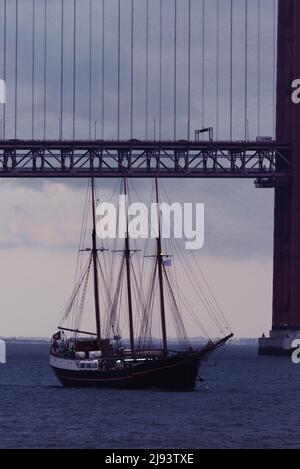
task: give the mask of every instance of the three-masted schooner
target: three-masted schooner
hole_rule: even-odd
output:
[[[57,332],[52,336],[50,355],[50,364],[62,385],[69,387],[101,387],[130,389],[157,388],[168,390],[191,390],[195,387],[200,367],[212,352],[221,347],[232,337],[231,333],[215,341],[210,340],[205,344],[194,349],[186,339],[184,346],[177,350],[170,346],[167,334],[167,324],[165,306],[165,288],[171,288],[165,267],[161,236],[161,220],[158,212],[158,231],[156,239],[156,253],[152,256],[155,262],[152,281],[156,278],[158,286],[157,292],[152,289],[152,295],[158,294],[157,304],[160,318],[161,342],[158,346],[150,340],[138,340],[135,336],[132,290],[132,268],[131,257],[134,250],[131,250],[127,219],[127,227],[122,254],[121,269],[125,272],[126,286],[126,302],[116,302],[115,296],[111,295],[108,316],[108,327],[104,328],[99,296],[105,282],[99,282],[99,270],[103,273],[98,253],[106,250],[97,246],[96,220],[96,200],[94,180],[92,177],[91,181],[92,229],[92,249],[84,249],[90,254],[86,270],[81,274],[68,304],[66,318],[72,309],[81,288],[86,291],[89,274],[92,271],[95,320],[95,332],[88,332],[77,327],[71,328],[60,325]],[[119,327],[116,331],[116,308],[121,309],[120,314],[128,322],[129,342],[122,339]],[[142,317],[144,336],[149,332],[146,307]],[[184,328],[178,308],[176,308],[176,320],[180,327]],[[125,196],[128,189],[126,178],[122,182]],[[159,202],[158,183],[156,179],[156,204]],[[175,302],[174,296],[171,291],[172,298]]]

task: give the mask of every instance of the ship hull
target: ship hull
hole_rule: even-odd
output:
[[[198,374],[201,363],[203,357],[191,356],[189,357],[175,357],[158,360],[154,362],[150,361],[133,367],[129,369],[102,371],[104,370],[80,370],[64,368],[51,363],[51,365],[57,377],[63,386],[68,387],[90,387],[107,388],[130,389],[138,389],[155,388],[167,390],[182,391],[190,391],[194,389],[196,384]]]

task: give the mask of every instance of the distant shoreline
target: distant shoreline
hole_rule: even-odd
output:
[[[12,343],[43,344],[48,344],[51,342],[51,338],[41,337],[0,337],[3,340],[8,343]],[[229,345],[232,346],[242,345],[245,346],[257,345],[259,339],[255,338],[235,338],[230,341]],[[197,338],[191,338],[190,341],[191,344],[199,343],[204,344],[208,340],[202,337]],[[169,342],[170,344],[177,343],[176,339],[170,339]],[[126,343],[126,338],[125,341]]]

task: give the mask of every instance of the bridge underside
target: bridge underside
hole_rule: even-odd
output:
[[[292,172],[291,159],[291,145],[284,143],[279,145],[275,142],[180,142],[118,141],[35,141],[8,140],[0,142],[0,177],[71,177],[111,177],[152,178],[156,176],[170,178],[256,178],[259,186],[272,187],[276,185],[281,187],[289,184]]]

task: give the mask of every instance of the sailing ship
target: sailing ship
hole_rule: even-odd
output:
[[[167,270],[171,256],[166,256],[163,251],[161,232],[161,216],[158,209],[158,228],[155,242],[155,252],[150,256],[143,255],[143,259],[149,257],[154,261],[152,273],[147,283],[150,292],[145,300],[140,291],[134,304],[133,282],[139,289],[137,277],[133,270],[132,257],[141,251],[132,248],[128,230],[128,218],[122,250],[114,251],[111,255],[121,254],[119,272],[113,267],[111,273],[104,272],[105,256],[108,250],[102,246],[98,248],[96,226],[96,197],[94,178],[90,183],[92,222],[92,248],[79,247],[80,254],[89,253],[88,262],[79,274],[74,289],[56,333],[52,337],[50,353],[50,364],[62,385],[68,387],[90,387],[132,389],[157,388],[167,390],[189,391],[194,389],[199,378],[199,370],[215,350],[220,348],[234,335],[229,331],[217,340],[210,340],[193,347],[188,338]],[[82,328],[81,324],[90,273],[92,273],[92,289],[95,330],[91,332]],[[166,310],[166,289],[172,305],[172,312],[179,343],[176,349],[167,334],[168,325]],[[150,308],[158,310],[158,320],[161,337],[159,341],[153,339],[151,330],[153,321]],[[122,338],[121,321],[126,322],[129,339]],[[128,181],[124,178],[121,182],[125,196],[128,195]],[[158,182],[156,178],[155,183],[156,204],[158,208],[159,198]],[[67,327],[65,323],[73,315],[73,327]],[[140,324],[140,334],[136,337],[137,324],[138,320]],[[100,300],[106,296],[106,311]],[[125,294],[121,295],[121,284],[124,284]],[[143,281],[143,273],[139,280]],[[134,308],[138,310],[134,315]]]

